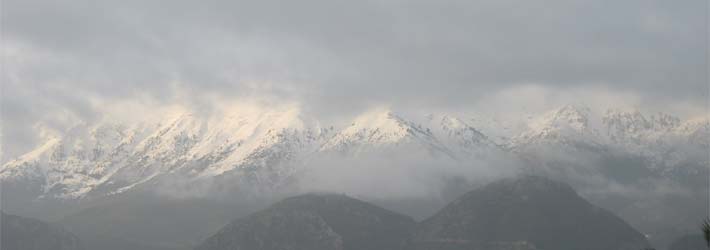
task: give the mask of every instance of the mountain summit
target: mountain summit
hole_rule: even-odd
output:
[[[431,129],[403,118],[389,110],[376,110],[378,111],[368,112],[357,117],[351,124],[335,135],[321,147],[321,151],[334,151],[354,155],[400,146],[413,147],[435,155],[443,155],[454,156],[449,148],[445,145],[432,133]]]

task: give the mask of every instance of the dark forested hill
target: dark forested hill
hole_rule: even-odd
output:
[[[412,248],[421,249],[505,249],[584,250],[636,250],[648,246],[645,237],[615,215],[591,204],[582,198],[568,185],[541,177],[529,176],[515,179],[504,179],[467,193],[447,206],[435,215],[421,223],[412,242]]]
[[[57,225],[46,223],[39,220],[12,215],[6,214],[2,211],[0,219],[1,229],[0,249],[5,250],[84,250],[83,246],[77,237],[68,231]]]
[[[307,194],[289,198],[275,204],[267,209],[234,221],[213,236],[209,238],[196,249],[203,250],[240,249],[259,250],[274,250],[281,249],[304,250],[386,250],[399,249],[410,234],[416,223],[410,218],[344,195],[328,194]]]

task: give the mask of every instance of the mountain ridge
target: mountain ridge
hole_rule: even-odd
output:
[[[49,136],[44,143],[28,153],[6,163],[0,169],[0,181],[39,184],[33,198],[80,199],[93,196],[114,195],[171,174],[183,175],[186,180],[198,182],[221,176],[231,175],[240,176],[253,186],[279,186],[298,172],[310,158],[323,154],[338,154],[348,157],[357,157],[361,154],[391,150],[414,150],[433,157],[441,157],[462,161],[484,159],[491,155],[526,158],[530,155],[540,154],[539,148],[554,147],[569,151],[615,150],[647,159],[654,172],[667,173],[688,161],[695,161],[708,145],[710,126],[706,118],[684,120],[664,114],[648,118],[639,112],[611,109],[601,117],[594,117],[587,107],[567,105],[541,115],[529,122],[528,128],[518,134],[508,135],[508,141],[499,143],[464,119],[448,114],[425,116],[419,123],[386,109],[367,112],[355,118],[351,124],[340,129],[321,125],[316,120],[305,118],[299,109],[289,108],[261,111],[234,112],[220,117],[204,117],[190,113],[170,113],[163,119],[126,125],[103,122],[94,125],[82,124],[73,128],[62,136]]]

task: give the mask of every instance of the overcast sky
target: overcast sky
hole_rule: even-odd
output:
[[[215,99],[240,99],[257,98],[298,103],[313,113],[327,115],[358,112],[376,105],[387,105],[397,109],[464,110],[478,108],[513,110],[526,106],[585,99],[593,105],[618,101],[652,110],[665,108],[688,109],[687,113],[702,111],[707,95],[707,0],[626,0],[604,1],[555,0],[535,1],[494,0],[406,0],[356,1],[320,0],[282,1],[263,0],[255,1],[222,0],[190,1],[2,0],[2,87],[1,98],[3,149],[6,155],[14,155],[32,146],[38,139],[31,126],[39,121],[60,123],[67,119],[91,120],[101,115],[106,104],[133,101],[158,105],[176,103],[198,107],[207,106]]]

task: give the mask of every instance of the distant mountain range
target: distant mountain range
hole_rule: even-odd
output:
[[[342,127],[328,126],[306,116],[297,108],[266,110],[229,111],[224,114],[208,116],[182,111],[167,113],[152,120],[128,124],[105,121],[89,124],[82,123],[63,133],[47,133],[39,128],[45,139],[38,147],[2,165],[0,177],[6,191],[28,199],[46,199],[73,200],[116,195],[139,187],[148,188],[166,182],[186,188],[209,185],[236,185],[260,191],[279,189],[291,183],[312,159],[326,154],[354,158],[374,152],[402,151],[422,156],[463,162],[501,157],[520,159],[532,166],[546,171],[560,165],[578,165],[580,160],[568,155],[583,154],[595,159],[621,156],[642,161],[644,172],[666,178],[697,175],[701,171],[707,171],[707,153],[710,139],[710,125],[706,117],[684,120],[665,114],[648,116],[636,111],[611,110],[601,115],[594,114],[586,107],[568,105],[523,121],[523,126],[509,126],[512,122],[503,122],[483,117],[461,117],[445,114],[436,114],[407,118],[389,110],[373,110],[354,118],[350,125]],[[593,170],[602,174],[609,169]]]

